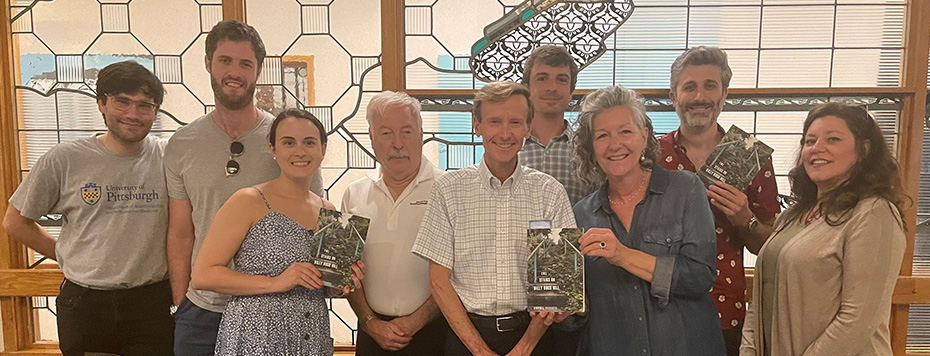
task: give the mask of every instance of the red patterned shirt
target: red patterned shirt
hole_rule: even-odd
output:
[[[741,230],[727,219],[725,214],[711,204],[711,208],[715,221],[718,254],[716,264],[718,275],[711,292],[717,308],[721,326],[724,330],[733,328],[744,320],[746,309],[745,304],[746,284],[742,253],[745,245],[740,237]],[[752,211],[760,221],[770,222],[780,210],[778,199],[778,192],[771,159],[769,159],[754,178],[750,186],[744,192],[747,196]],[[660,138],[660,155],[657,162],[665,168],[671,170],[687,170],[696,173],[696,168],[687,156],[685,147],[679,145],[679,129]],[[718,124],[718,131],[725,132]]]

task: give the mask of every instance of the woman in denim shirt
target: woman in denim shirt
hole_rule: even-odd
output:
[[[576,204],[574,210],[578,226],[589,229],[580,240],[582,251],[586,256],[586,288],[590,310],[585,320],[587,329],[580,346],[580,355],[725,355],[725,349],[716,310],[709,293],[715,280],[715,235],[713,217],[706,198],[705,188],[698,177],[687,171],[669,171],[653,164],[659,147],[650,120],[646,115],[643,98],[632,90],[615,85],[586,95],[579,118],[580,125],[576,137],[575,157],[579,178],[591,182],[606,182],[596,191]]]

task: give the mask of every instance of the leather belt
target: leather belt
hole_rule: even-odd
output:
[[[476,328],[495,330],[498,332],[508,332],[523,328],[524,328],[530,323],[530,317],[528,313],[524,311],[506,315],[496,316],[484,316],[472,313],[468,313],[469,318],[471,319]]]

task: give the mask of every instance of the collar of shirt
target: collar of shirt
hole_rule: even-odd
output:
[[[689,150],[677,142],[681,139],[678,135],[681,131],[681,125],[675,131],[669,132],[668,136],[672,141],[672,145],[676,151],[681,151],[681,153],[687,154]],[[717,124],[717,131],[721,135],[725,135],[728,133],[723,130],[723,126],[720,126],[720,124]]]
[[[687,156],[687,148],[680,144],[680,126],[679,128],[669,133],[662,138],[668,137],[673,148],[682,164],[684,164],[686,169],[695,173],[697,168],[696,168]],[[726,131],[724,131],[722,127],[718,122],[717,126],[717,130],[721,135],[725,135]]]
[[[411,190],[410,188],[427,181],[435,179],[435,176],[432,163],[423,155],[421,155],[421,161],[418,173],[414,180],[404,189],[404,192]],[[374,185],[383,192],[389,196],[391,196],[390,192],[383,180],[383,176],[382,167],[379,165],[378,169],[368,174],[368,178],[372,180]],[[404,194],[402,192],[398,199],[399,200]]]
[[[512,191],[515,186],[520,183],[523,173],[523,168],[518,160],[513,173],[508,178],[501,182],[492,174],[486,164],[484,157],[482,159],[478,166],[478,175],[482,186],[491,191],[507,188],[508,190]]]
[[[571,143],[575,134],[575,133],[572,129],[570,124],[564,119],[563,121],[565,125],[565,129],[562,134],[554,137],[549,141],[551,146],[552,142],[565,141]],[[532,135],[525,141],[528,143],[533,143],[540,146],[544,146]]]
[[[669,171],[658,165],[653,165],[651,178],[647,190],[647,194],[664,194],[669,184]],[[593,213],[599,210],[606,212],[612,212],[608,197],[608,184],[605,182],[596,192],[594,203],[589,213]]]

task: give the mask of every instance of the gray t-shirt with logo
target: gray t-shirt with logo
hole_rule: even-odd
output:
[[[49,213],[62,214],[63,223],[55,248],[59,264],[65,277],[72,282],[89,288],[109,290],[133,288],[167,279],[166,235],[168,198],[162,161],[166,140],[148,135],[144,140],[142,150],[137,154],[121,155],[111,152],[94,136],[59,144],[51,149],[39,159],[9,201],[25,217],[36,220]]]
[[[237,190],[271,180],[279,176],[280,168],[274,160],[269,147],[268,136],[274,116],[265,111],[256,125],[236,140],[231,139],[213,120],[211,112],[195,120],[177,131],[170,139],[165,152],[165,171],[169,196],[174,199],[187,200],[191,203],[195,237],[191,265],[195,260],[216,213],[231,195]],[[201,308],[220,313],[224,311],[228,296],[212,292],[198,290],[189,285],[186,297]],[[225,168],[230,157],[230,144],[235,141],[241,142],[244,148],[241,155],[234,157],[240,168],[238,174],[227,177]],[[323,189],[319,171],[314,177],[312,191],[320,196]]]

